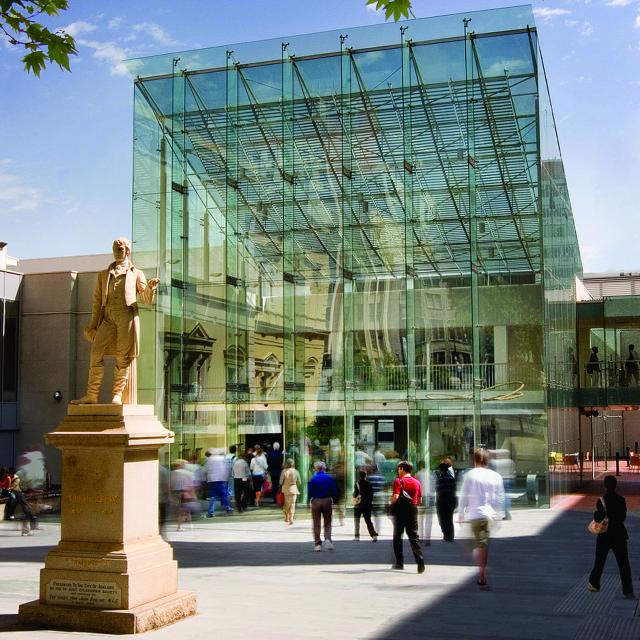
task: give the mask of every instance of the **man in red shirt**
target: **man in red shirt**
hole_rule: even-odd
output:
[[[422,498],[420,482],[411,476],[413,465],[407,461],[402,461],[397,466],[398,477],[394,481],[391,499],[391,508],[394,519],[393,547],[396,561],[391,569],[398,570],[404,570],[403,545],[402,534],[406,531],[416,561],[418,573],[422,573],[426,570],[418,535],[417,506]]]

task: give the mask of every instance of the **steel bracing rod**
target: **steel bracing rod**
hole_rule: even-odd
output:
[[[454,193],[452,187],[441,151],[440,141],[444,147],[444,140],[436,122],[430,106],[421,72],[411,46],[409,47],[409,56],[416,75],[418,86],[420,99],[431,134],[439,165],[447,186],[447,190],[452,201],[457,215],[464,230],[467,240],[470,240],[469,234],[463,224],[460,210]],[[457,190],[460,186],[454,181],[454,185]],[[453,171],[449,161],[448,171]],[[436,132],[441,139],[437,140]]]
[[[416,182],[420,187],[420,191],[421,195],[440,193],[442,188],[431,190],[426,183],[426,177],[431,171],[424,171],[422,166],[420,171],[416,173]],[[416,153],[413,144],[414,139],[419,139],[421,132],[427,130],[431,131],[429,122],[417,131],[412,121],[411,130],[411,141],[414,151],[412,157],[416,158],[424,156],[418,152]],[[428,247],[425,246],[412,225],[412,232],[417,244],[431,263],[433,261]],[[446,235],[436,219],[431,223],[439,233],[440,240],[446,248],[447,246],[447,240]],[[394,98],[393,91],[389,88],[390,99],[392,103],[397,116],[398,123],[403,126],[399,111]],[[452,252],[448,249],[450,260],[456,261]],[[413,94],[412,88],[409,88],[409,97]],[[434,166],[433,171],[438,171]],[[448,189],[444,191],[448,194]],[[449,203],[449,200],[444,201]],[[447,178],[444,176],[446,182]]]
[[[241,80],[249,98],[251,108],[264,142],[272,157],[274,163],[283,173],[282,179],[284,180],[284,173],[277,160],[277,156],[272,147],[270,139],[262,125],[263,120],[262,115],[262,108],[253,91],[240,66],[236,66],[237,72]],[[336,258],[330,252],[328,248],[317,233],[313,230],[313,226],[302,208],[298,203],[294,194],[294,205],[308,224],[308,228],[313,232],[318,242],[329,257],[337,264]],[[271,130],[271,139],[278,139]]]
[[[509,177],[506,173],[506,168],[503,167],[499,157],[499,153],[498,146],[500,142],[497,137],[497,133],[494,129],[493,116],[493,111],[487,91],[473,34],[470,37],[471,43],[471,47],[478,74],[479,84],[484,107],[486,112],[492,141],[493,142],[499,171],[508,205],[514,217],[514,225],[531,270],[535,271],[534,267],[529,255],[528,247],[524,239],[521,235],[516,215],[506,182]]]
[[[302,89],[303,98],[310,117],[315,134],[322,148],[326,160],[335,179],[340,192],[342,188],[341,180],[324,143],[322,135],[313,114],[311,95],[297,62],[292,60],[293,67]],[[358,228],[362,231],[367,243],[369,247],[375,254],[382,264],[384,260],[373,243],[371,242],[355,212],[351,203],[349,207],[351,216],[355,219]],[[319,196],[319,192],[310,176],[309,181],[314,185],[314,189]],[[326,129],[327,138],[331,139]],[[340,158],[341,166],[344,160]]]
[[[459,109],[459,100],[457,97],[455,90],[455,83],[451,82],[449,84],[449,90],[454,108],[454,112],[456,116],[461,137],[464,138],[466,134],[464,125],[460,118],[458,111]],[[490,232],[501,259],[507,271],[509,268],[500,240],[495,234],[494,229],[490,227]],[[491,201],[487,201],[483,202],[480,206],[488,206],[491,210],[491,216],[485,216],[488,218],[492,218],[496,215],[491,206]],[[477,171],[477,182],[480,182],[484,183],[484,178],[481,171]],[[488,190],[495,188],[500,189],[500,186],[495,187],[492,185],[485,188]],[[464,100],[466,106],[466,95],[467,89],[465,85],[465,96]],[[476,192],[477,190],[477,183],[476,184]]]
[[[172,153],[178,151],[186,158],[187,163],[191,168],[194,174],[198,174],[188,158],[188,156],[171,134],[171,129],[165,125],[166,117],[161,112],[157,104],[142,82],[138,82],[137,84],[155,115],[166,139],[168,138],[170,148]],[[207,215],[213,220],[217,227],[222,230],[216,219],[208,213],[208,208],[198,193],[197,195],[207,211]],[[190,179],[189,181],[193,186],[193,183]]]
[[[353,55],[349,53],[351,64],[360,90],[359,92],[360,98],[363,104],[365,115],[377,147],[380,158],[385,158],[382,142],[378,136],[376,124],[374,120],[374,115],[376,112],[374,105],[367,90]],[[392,186],[393,192],[397,199],[402,210],[405,211],[404,203],[386,162],[383,163]],[[427,249],[421,242],[412,224],[412,232],[414,237],[428,261],[431,263],[433,269],[439,273],[439,270],[430,255]],[[383,129],[384,128],[380,127],[381,135],[384,139]],[[403,166],[402,171],[407,171]],[[363,176],[366,175],[361,172]]]
[[[198,106],[198,113],[202,120],[203,126],[207,133],[209,140],[213,143],[215,151],[214,155],[218,157],[222,166],[226,166],[226,159],[212,133],[208,123],[214,126],[216,131],[219,131],[213,118],[205,116],[206,110],[206,106],[199,93],[187,75],[187,82]],[[237,189],[241,200],[249,210],[253,213],[256,220],[262,231],[278,252],[278,247],[269,235],[247,199],[240,189]],[[204,111],[200,108],[204,106]]]

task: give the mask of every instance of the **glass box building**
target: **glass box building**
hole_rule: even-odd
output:
[[[143,346],[138,375],[139,401],[151,403],[177,437],[170,456],[198,458],[209,447],[281,442],[304,476],[319,458],[349,487],[357,464],[384,454],[388,470],[402,457],[433,466],[447,454],[458,469],[468,466],[472,446],[483,445],[514,462],[515,492],[542,505],[568,488],[566,476],[549,477],[548,451],[572,446],[577,437],[575,299],[581,263],[540,49],[530,6],[407,21],[130,60],[135,82],[133,230],[135,264],[162,280],[155,309],[142,309]]]

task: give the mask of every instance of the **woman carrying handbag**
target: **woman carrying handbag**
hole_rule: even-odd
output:
[[[617,484],[615,476],[609,475],[604,478],[605,495],[597,501],[594,516],[594,523],[603,523],[606,517],[608,524],[604,530],[597,534],[595,560],[593,568],[589,577],[588,590],[596,593],[600,588],[600,580],[609,550],[612,550],[616,558],[620,574],[623,594],[627,598],[634,598],[630,565],[629,563],[627,547],[628,534],[624,524],[627,512],[625,499],[615,491]],[[594,529],[593,524],[589,526],[590,531]]]

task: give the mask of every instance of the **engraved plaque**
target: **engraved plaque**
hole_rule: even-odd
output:
[[[46,602],[51,604],[74,605],[89,607],[115,609],[121,608],[121,590],[115,582],[88,581],[53,579],[46,586]]]

